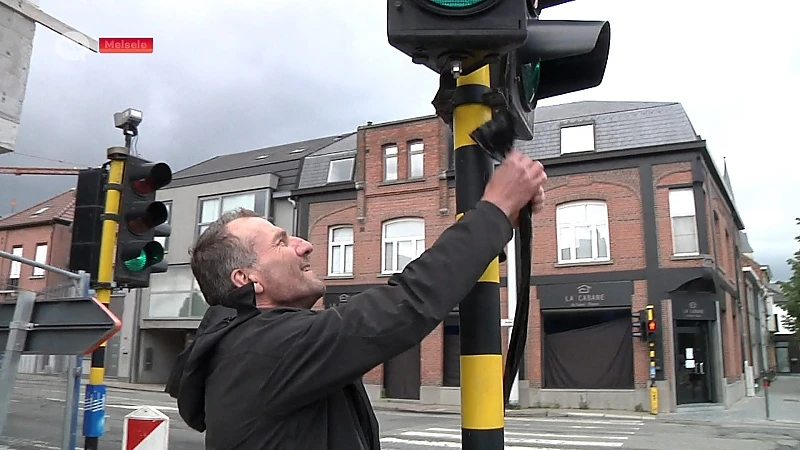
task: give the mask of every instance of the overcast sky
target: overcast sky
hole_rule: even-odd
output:
[[[217,155],[354,130],[358,125],[428,114],[438,78],[387,44],[384,0],[239,0],[228,2],[205,0],[39,0],[41,8],[93,37],[154,37],[155,53],[143,55],[93,54],[39,25],[16,155],[0,155],[0,165],[81,166],[101,164],[107,147],[122,143],[121,133],[113,125],[113,113],[131,106],[144,111],[138,150],[145,158],[166,160],[176,170]],[[698,133],[707,141],[720,170],[726,156],[738,205],[759,262],[771,265],[777,279],[789,276],[785,260],[798,248],[792,237],[800,233],[793,218],[800,215],[796,105],[800,103],[800,26],[796,27],[800,2],[779,0],[757,2],[701,0],[681,3],[634,0],[578,1],[547,10],[542,19],[608,20],[612,26],[611,55],[603,84],[596,89],[548,100],[545,104],[584,100],[681,101]],[[36,176],[14,177],[0,175],[0,215],[9,214],[13,199],[21,209],[75,185],[73,177]]]

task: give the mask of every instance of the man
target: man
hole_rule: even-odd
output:
[[[194,430],[205,431],[207,450],[380,450],[377,421],[360,378],[369,370],[416,345],[437,326],[474,286],[489,264],[511,239],[520,209],[532,200],[535,213],[541,209],[546,177],[542,165],[515,151],[497,168],[477,206],[444,232],[431,247],[387,283],[351,297],[347,304],[318,312],[310,309],[325,293],[325,285],[309,268],[310,243],[290,235],[253,212],[241,210],[225,214],[201,235],[192,251],[191,268],[210,307],[199,326],[194,342],[180,355],[166,390],[178,400],[180,415]]]

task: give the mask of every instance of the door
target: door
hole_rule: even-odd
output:
[[[421,347],[419,344],[409,350],[384,363],[384,383],[385,395],[387,398],[400,399],[413,399],[418,400],[420,397],[420,388],[421,382],[420,365]]]
[[[677,404],[687,404],[711,402],[711,372],[709,366],[710,361],[708,327],[707,322],[691,322],[677,321],[675,332],[676,336],[676,370]]]
[[[778,373],[790,373],[791,369],[789,353],[789,342],[775,342],[776,352],[776,363],[777,367],[776,369]]]

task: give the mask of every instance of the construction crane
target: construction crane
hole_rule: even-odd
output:
[[[0,174],[17,175],[15,176],[26,175],[67,175],[78,176],[80,168],[65,168],[43,167],[24,167],[4,166],[0,166]]]
[[[78,176],[80,169],[78,168],[66,168],[44,167],[26,167],[4,166],[0,166],[0,174],[13,175],[17,176],[24,175],[67,175]],[[16,200],[11,200],[10,204],[12,213],[16,210]]]

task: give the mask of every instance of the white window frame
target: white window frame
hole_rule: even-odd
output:
[[[384,146],[382,153],[383,159],[383,181],[397,181],[399,178],[399,157],[398,146],[395,144]],[[393,178],[391,177],[388,169],[388,164],[389,160],[393,160],[395,169]]]
[[[196,236],[199,237],[205,229],[222,215],[222,205],[225,198],[249,195],[254,196],[254,205],[252,209],[258,213],[263,213],[265,210],[265,204],[259,204],[259,198],[261,193],[266,192],[262,190],[259,189],[255,190],[234,192],[217,195],[204,196],[198,198],[197,207],[197,217]],[[217,200],[218,202],[217,210],[212,221],[202,221],[203,206],[205,202]]]
[[[351,258],[351,266],[347,268],[346,261],[347,261],[346,254],[348,247],[349,247],[352,254],[354,251],[354,227],[348,225],[330,226],[328,237],[328,266],[327,270],[328,276],[334,277],[351,276],[353,275],[353,269],[352,264],[354,264],[354,254]],[[349,229],[353,238],[348,241],[344,241],[334,242],[334,232],[343,229]],[[339,247],[341,250],[339,257],[339,262],[343,272],[335,272],[332,270],[333,264],[333,255],[335,247]]]
[[[333,183],[351,181],[352,177],[354,165],[354,158],[346,158],[331,160],[329,163],[328,174],[327,179],[327,183]],[[332,175],[334,172],[334,166],[343,164],[344,163],[349,163],[350,169],[348,175],[343,179],[332,179]]]
[[[382,226],[381,253],[381,274],[390,274],[402,272],[404,268],[398,268],[398,243],[411,241],[415,251],[415,256],[412,261],[419,257],[422,252],[418,251],[420,242],[424,252],[425,246],[425,223],[424,219],[412,217],[405,217],[384,222]],[[387,229],[393,225],[405,222],[417,223],[421,225],[423,231],[421,235],[416,235],[407,237],[395,238],[387,238]],[[385,250],[387,244],[392,244],[392,254],[393,256],[392,267],[386,268],[386,254]]]
[[[22,265],[19,261],[12,261],[10,266],[9,279],[19,279],[21,275],[21,271]],[[23,246],[14,246],[12,249],[12,253],[14,256],[23,257],[24,253]]]
[[[47,264],[48,248],[48,243],[38,243],[36,246],[34,260],[35,261],[42,264]],[[45,273],[44,269],[37,267],[33,267],[32,277],[44,277]]]
[[[699,256],[699,239],[697,225],[695,199],[693,187],[685,188],[669,189],[669,201],[670,223],[673,248],[673,256]],[[677,218],[687,218],[692,217],[693,230],[695,241],[695,251],[689,252],[677,252],[676,245],[674,220]],[[683,201],[689,201],[690,205],[680,204]],[[690,210],[692,214],[687,214]]]
[[[409,179],[416,179],[423,178],[425,173],[424,162],[424,144],[422,140],[410,142],[408,148],[408,175]],[[420,158],[419,164],[420,164],[418,175],[413,172],[415,156]]]
[[[608,216],[608,207],[606,201],[577,201],[565,203],[558,205],[556,209],[557,253],[557,259],[559,264],[568,264],[598,262],[607,262],[611,260],[610,241],[610,230]],[[584,221],[572,223],[564,223],[560,217],[564,210],[589,206],[601,206],[605,211],[605,220],[592,220],[588,219]],[[575,227],[590,227],[592,246],[592,256],[588,258],[577,258],[575,238]],[[568,247],[562,244],[563,235],[561,231],[565,228],[570,229],[572,237],[569,246],[571,259],[562,259],[561,249]],[[597,230],[605,228],[605,248],[607,257],[599,257],[599,252],[597,236]]]
[[[569,126],[560,128],[560,143],[561,155],[565,154],[587,152],[596,150],[595,127],[594,123]]]

